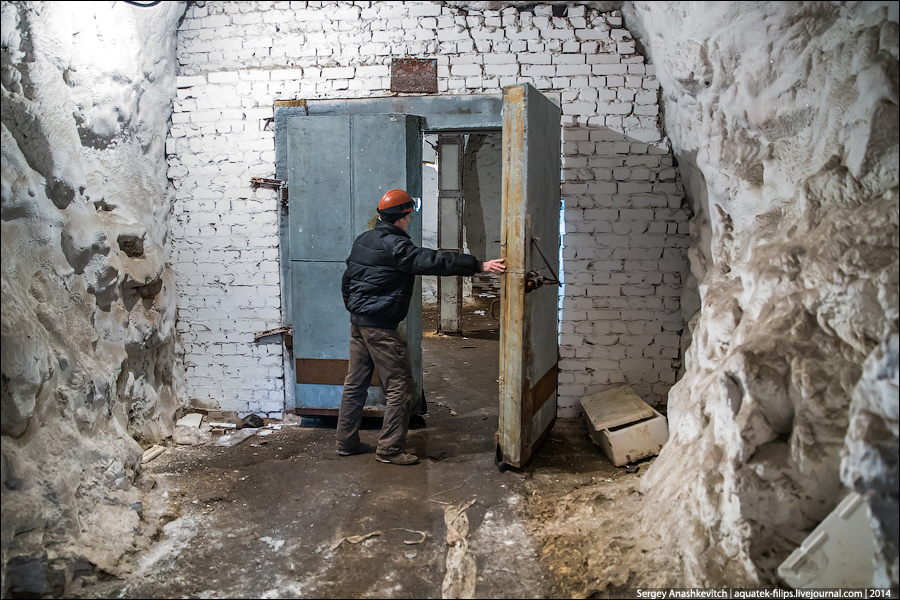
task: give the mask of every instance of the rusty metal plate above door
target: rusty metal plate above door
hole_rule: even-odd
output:
[[[391,64],[391,91],[407,93],[437,93],[437,59],[416,59],[412,58],[402,59],[394,58]]]

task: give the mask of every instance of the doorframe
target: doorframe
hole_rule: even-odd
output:
[[[288,180],[287,148],[288,144],[287,127],[288,119],[297,116],[324,116],[378,114],[412,114],[423,118],[423,133],[483,133],[503,130],[503,94],[485,94],[433,96],[401,96],[321,100],[279,100],[274,103],[275,157],[275,179],[284,182]],[[292,299],[290,280],[289,220],[287,216],[289,201],[285,188],[280,198],[279,255],[281,272],[282,318],[284,326],[292,323]],[[284,411],[292,410],[296,401],[294,393],[295,368],[291,352],[284,352]],[[540,92],[559,107],[561,99],[558,93]]]
[[[464,247],[463,202],[463,160],[465,152],[465,135],[445,132],[438,135],[437,165],[437,235],[438,249],[445,251],[462,252]],[[437,277],[438,331],[444,334],[457,335],[461,334],[461,317],[463,298],[462,276]],[[447,164],[446,148],[450,146],[457,148],[454,164]],[[455,187],[451,188],[447,186],[447,170],[452,170]],[[452,211],[448,203],[452,202]]]

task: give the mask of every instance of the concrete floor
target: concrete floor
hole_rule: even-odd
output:
[[[564,581],[574,575],[543,559],[534,506],[544,506],[581,487],[638,477],[616,468],[589,440],[583,420],[558,422],[548,440],[524,470],[499,471],[494,462],[493,436],[497,426],[497,323],[488,316],[470,315],[464,323],[466,337],[425,336],[423,352],[429,414],[426,428],[409,432],[409,448],[421,457],[420,465],[405,467],[377,463],[373,454],[350,457],[335,456],[333,422],[294,419],[266,437],[257,434],[233,446],[175,446],[145,467],[157,485],[146,496],[143,513],[146,524],[165,523],[149,549],[136,554],[134,573],[125,579],[99,581],[89,577],[73,595],[84,597],[156,598],[187,597],[438,598],[446,570],[445,507],[472,502],[466,511],[470,523],[469,550],[477,562],[476,597],[507,598],[557,597],[572,587]],[[361,439],[374,444],[378,422],[366,424]],[[341,539],[374,534],[360,541]]]

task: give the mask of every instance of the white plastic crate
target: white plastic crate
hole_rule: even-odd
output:
[[[865,588],[873,585],[875,547],[864,498],[855,492],[851,492],[813,531],[803,542],[778,568],[778,575],[793,588]]]
[[[602,449],[616,466],[622,466],[657,454],[668,439],[668,429],[665,417],[644,402],[633,391],[630,386],[624,386],[608,391],[592,395],[582,400],[591,440]]]

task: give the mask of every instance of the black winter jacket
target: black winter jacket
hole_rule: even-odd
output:
[[[408,311],[416,275],[460,276],[470,276],[481,271],[482,263],[472,255],[434,250],[415,246],[408,234],[396,225],[379,220],[374,229],[361,234],[353,244],[342,281],[342,290],[345,306],[351,314],[351,323],[361,326],[395,329],[406,316]]]

